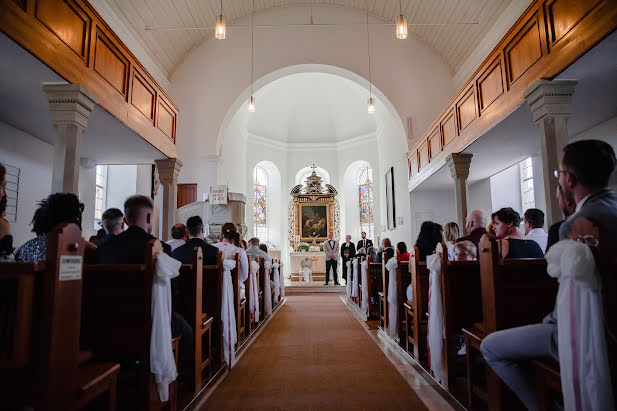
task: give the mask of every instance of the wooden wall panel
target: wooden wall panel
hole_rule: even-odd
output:
[[[28,10],[27,9],[27,0],[13,0],[13,2],[17,5],[24,11]]]
[[[72,50],[81,58],[86,59],[86,55],[88,47],[88,40],[91,23],[91,19],[83,9],[78,4],[71,0],[49,0],[45,1],[39,0],[36,4],[36,18],[46,26]]]
[[[142,75],[137,71],[133,71],[132,82],[131,103],[144,115],[151,120],[154,120],[156,95],[155,90],[150,86]]]
[[[99,29],[97,29],[95,44],[94,67],[95,71],[101,75],[106,80],[119,92],[124,96],[127,94],[127,81],[129,69],[129,61],[116,47],[108,37]]]
[[[429,159],[432,158],[439,153],[442,149],[442,145],[441,136],[438,128],[436,128],[433,132],[428,138],[428,149]]]
[[[440,126],[443,142],[443,147],[447,146],[450,142],[456,138],[457,132],[456,125],[456,121],[453,108],[445,117]]]
[[[467,127],[477,116],[476,104],[475,97],[474,89],[472,86],[463,96],[459,101],[456,106],[456,110],[458,119],[458,127],[459,132]]]
[[[508,77],[508,85],[510,85],[518,79],[542,57],[542,51],[538,15],[536,12],[530,20],[526,23],[505,48],[504,52]]]
[[[600,3],[600,0],[589,1],[573,0],[550,0],[545,3],[545,11],[547,22],[549,48],[551,47],[565,35],[583,18]]]
[[[420,169],[429,163],[429,155],[427,142],[425,139],[419,147],[417,151],[418,161],[419,167]]]
[[[159,98],[158,109],[157,107],[158,117],[157,127],[162,131],[175,142],[175,116],[173,111],[165,101]]]
[[[411,177],[416,174],[418,173],[418,167],[419,169],[417,152],[416,152],[408,159],[409,167],[409,176]]]
[[[497,58],[480,76],[477,82],[477,86],[479,109],[481,113],[484,110],[494,102],[497,98],[503,94],[504,90],[502,71],[501,59]]]
[[[189,184],[177,184],[177,209],[185,205],[191,204],[197,201],[197,183],[193,183]]]

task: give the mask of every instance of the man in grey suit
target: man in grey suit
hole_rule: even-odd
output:
[[[272,257],[265,252],[259,248],[260,244],[260,240],[257,238],[251,238],[249,241],[249,246],[246,250],[246,254],[253,260],[257,257],[262,258],[272,263]]]
[[[617,194],[607,188],[609,179],[615,168],[617,162],[614,151],[609,144],[596,140],[582,140],[566,146],[559,170],[555,170],[555,177],[559,179],[559,185],[564,194],[572,197],[576,203],[576,211],[561,226],[559,232],[560,240],[567,238],[574,222],[578,218],[587,218],[603,226],[610,235],[609,241],[617,245]],[[557,330],[557,320],[554,312],[546,317],[541,324],[536,324],[495,332],[486,337],[481,344],[481,351],[487,362],[500,377],[518,396],[529,410],[538,410],[538,404],[530,360],[536,357],[552,357],[558,360]],[[616,247],[606,247],[616,253]]]
[[[329,279],[330,268],[332,268],[334,284],[339,285],[337,274],[337,270],[338,256],[339,246],[338,241],[333,239],[334,235],[333,232],[328,232],[328,240],[324,243],[323,248],[326,255],[326,281],[325,285],[328,285]]]

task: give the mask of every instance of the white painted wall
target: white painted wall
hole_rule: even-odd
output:
[[[124,201],[130,196],[136,194],[137,178],[137,166],[133,165],[108,165],[107,178],[106,209],[113,208],[117,208],[123,211],[124,209]]]
[[[486,178],[468,186],[468,210],[482,210],[488,218],[492,212],[492,208],[491,185],[490,178]]]
[[[409,225],[410,229],[410,236],[408,240],[397,240],[400,241],[406,241],[408,248],[414,245],[420,230],[421,224],[425,221],[432,221],[444,225],[449,222],[456,221],[456,210],[454,202],[454,190],[436,190],[434,191],[421,191],[409,193],[411,208],[411,220]]]
[[[505,207],[510,207],[522,215],[522,206],[520,174],[519,164],[518,163],[490,177],[491,195],[492,210],[495,211]]]

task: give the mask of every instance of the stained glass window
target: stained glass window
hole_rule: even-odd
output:
[[[359,170],[358,177],[357,177],[359,197],[360,223],[360,230],[366,232],[367,238],[374,239],[374,213],[373,190],[373,182],[372,169],[369,164]]]
[[[261,243],[266,243],[268,240],[267,217],[267,174],[262,167],[257,166],[254,170],[254,236],[260,239]]]
[[[107,174],[107,166],[96,165],[96,169],[95,192],[95,215],[94,228],[96,229],[100,228],[103,213],[105,209],[106,203],[106,196]]]

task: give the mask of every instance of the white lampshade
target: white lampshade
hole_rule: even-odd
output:
[[[225,39],[226,29],[225,19],[222,14],[217,17],[216,22],[215,33],[215,37],[218,39]]]
[[[248,106],[248,111],[251,112],[255,112],[255,98],[251,95],[249,99]]]
[[[368,114],[374,114],[375,112],[375,107],[374,100],[371,96],[368,101]]]
[[[396,24],[396,37],[399,39],[406,39],[408,34],[408,29],[407,18],[405,15],[401,14],[397,17]]]

